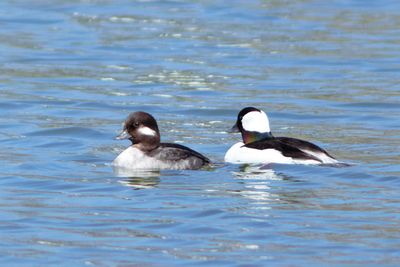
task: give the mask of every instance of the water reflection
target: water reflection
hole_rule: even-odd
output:
[[[160,180],[160,175],[161,175],[159,170],[137,170],[118,167],[113,166],[113,171],[115,176],[120,177],[125,179],[119,181],[124,185],[132,187],[136,189],[152,188],[159,184]]]
[[[151,176],[147,177],[132,177],[122,180],[118,181],[122,184],[126,186],[131,187],[135,189],[144,189],[153,188],[159,184],[160,182],[160,177],[158,176]]]
[[[240,165],[239,170],[238,172],[232,172],[233,175],[238,178],[245,179],[252,179],[273,180],[281,180],[284,178],[279,175],[273,170],[272,165],[257,165],[243,164],[245,165]]]
[[[132,187],[141,189],[146,188],[150,188],[154,187],[160,183],[161,179],[160,177],[166,177],[171,176],[175,177],[185,175],[183,176],[187,176],[187,174],[181,170],[158,170],[154,169],[152,170],[140,169],[138,170],[112,166],[113,172],[116,177],[125,178],[125,179],[119,181],[124,185]],[[223,165],[219,163],[215,163],[210,166],[206,166],[199,170],[187,170],[188,173],[195,173],[201,176],[202,171],[209,172],[214,171]]]
[[[232,173],[235,178],[244,186],[244,189],[238,191],[238,194],[246,198],[253,200],[258,204],[265,204],[278,201],[280,200],[279,196],[270,192],[271,190],[270,183],[274,180],[283,180],[285,177],[278,174],[268,165],[242,165],[239,167],[239,171],[233,171]]]

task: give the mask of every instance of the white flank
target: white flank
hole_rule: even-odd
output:
[[[286,164],[319,164],[320,162],[313,160],[304,160],[294,159],[290,157],[285,157],[280,151],[273,149],[264,149],[262,150],[244,147],[244,143],[240,142],[232,146],[227,152],[224,158],[225,162],[240,164],[242,163],[261,164],[273,163]]]
[[[303,150],[302,148],[302,151],[317,158],[321,160],[323,164],[334,164],[339,162],[337,160],[326,155],[325,153],[321,152],[312,151],[308,150]]]
[[[139,133],[143,135],[154,136],[156,136],[157,133],[153,130],[148,127],[143,126],[145,127],[140,127],[138,130]]]
[[[254,111],[247,113],[242,119],[242,125],[245,130],[248,131],[260,132],[261,133],[270,132],[269,120],[268,117],[265,112],[261,111],[260,112],[256,111]]]

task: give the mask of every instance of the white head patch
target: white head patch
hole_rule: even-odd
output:
[[[242,121],[242,125],[244,129],[244,130],[262,133],[270,132],[269,120],[266,114],[262,111],[252,111],[243,116]]]
[[[143,126],[139,128],[138,131],[140,134],[145,135],[151,136],[155,136],[157,135],[156,131],[153,130],[148,127]]]

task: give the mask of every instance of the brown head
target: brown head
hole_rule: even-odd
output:
[[[125,139],[129,139],[133,145],[141,150],[146,151],[150,151],[158,147],[160,143],[160,135],[157,123],[153,116],[145,112],[139,111],[130,114],[126,120],[123,129],[123,131],[115,138],[119,140]]]

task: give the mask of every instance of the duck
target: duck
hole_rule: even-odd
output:
[[[156,119],[149,113],[141,111],[130,113],[125,121],[121,133],[115,138],[118,140],[130,139],[131,145],[123,151],[113,160],[112,164],[113,168],[121,168],[131,170],[167,170],[199,169],[212,163],[207,157],[183,145],[172,143],[160,143],[160,133]]]
[[[336,164],[340,162],[322,148],[308,141],[289,137],[275,137],[271,132],[268,116],[264,111],[254,107],[245,107],[238,113],[236,122],[230,132],[240,132],[243,140],[231,146],[225,154],[224,161],[229,163],[242,164],[246,163],[251,164],[268,164],[272,163],[285,164]]]

